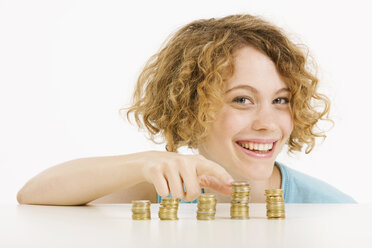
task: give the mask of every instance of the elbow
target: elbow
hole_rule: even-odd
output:
[[[38,193],[31,191],[30,188],[26,185],[21,189],[19,190],[16,197],[17,197],[17,202],[22,205],[44,205],[65,206],[82,206],[87,204],[89,202],[76,201],[72,201],[53,199],[45,199],[35,196],[39,196],[43,194],[39,192]]]
[[[21,188],[17,194],[17,200],[19,204],[26,204],[23,190]]]
[[[33,204],[32,201],[32,197],[30,197],[29,190],[26,183],[26,185],[21,188],[18,192],[16,198],[17,196],[17,202],[20,204]]]

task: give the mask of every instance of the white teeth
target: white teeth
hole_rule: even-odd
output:
[[[241,146],[247,149],[252,150],[267,151],[272,149],[273,145],[273,143],[269,144],[261,144],[249,142],[245,143],[239,143]]]
[[[264,150],[264,145],[263,144],[259,144],[258,150]],[[266,146],[266,145],[265,144],[265,146]],[[265,148],[265,150],[266,150],[266,149]]]
[[[253,150],[254,146],[253,147],[253,143],[248,143],[249,145],[249,149],[252,150]]]

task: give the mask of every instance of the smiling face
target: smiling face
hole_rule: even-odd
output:
[[[205,142],[198,147],[199,153],[223,166],[235,179],[244,178],[254,180],[262,180],[267,179],[271,176],[276,158],[290,136],[293,129],[293,121],[291,115],[289,102],[290,92],[270,58],[252,47],[246,46],[236,51],[234,65],[234,74],[227,82],[225,94],[225,103],[211,127]]]

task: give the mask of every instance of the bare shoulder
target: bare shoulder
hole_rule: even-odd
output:
[[[143,183],[138,184],[129,188],[112,193],[103,197],[97,199],[89,203],[89,204],[102,203],[131,203],[132,200],[149,200],[153,203],[156,203],[157,200],[155,187],[151,184],[147,182],[143,182]]]

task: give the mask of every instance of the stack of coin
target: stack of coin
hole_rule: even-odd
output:
[[[249,206],[248,206],[250,198],[250,191],[251,187],[247,181],[236,181],[232,183],[232,196],[230,212],[232,220],[233,219],[244,219],[249,218]]]
[[[284,190],[282,189],[268,189],[270,190],[265,190],[266,199],[267,217],[270,219],[280,219],[285,218],[285,204],[283,196]]]
[[[217,199],[216,201],[216,196],[213,194],[203,193],[205,194],[201,194],[198,198],[197,213],[197,219],[200,220],[213,220],[215,219],[216,207]]]
[[[132,201],[132,219],[135,220],[150,220],[151,218],[151,214],[150,210],[151,202],[148,200],[135,200],[137,201]]]
[[[179,202],[179,199],[171,198],[162,198],[161,205],[161,207],[159,207],[159,212],[158,214],[160,219],[163,220],[178,220],[177,214]]]

